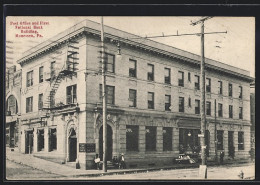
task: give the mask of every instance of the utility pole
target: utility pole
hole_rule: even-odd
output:
[[[217,147],[217,129],[216,114],[216,98],[214,102],[215,106],[215,126],[214,133],[215,131],[214,135],[215,149],[215,158],[216,164],[218,162]]]
[[[101,18],[101,52],[102,70],[102,91],[103,109],[103,171],[106,172],[107,172],[107,137],[107,109],[106,105],[107,101],[106,94],[106,81],[105,57],[104,37],[104,30],[103,19],[103,15]]]
[[[201,153],[202,163],[200,166],[199,173],[199,177],[205,179],[207,178],[207,174],[206,155],[205,135],[206,128],[206,124],[205,105],[205,65],[204,46],[204,21],[205,21],[211,18],[212,17],[205,17],[191,24],[194,26],[200,23],[201,25],[201,74],[200,76],[202,85],[201,92],[201,141],[200,139],[201,147]]]

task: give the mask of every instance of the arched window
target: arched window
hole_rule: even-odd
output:
[[[12,95],[7,99],[7,111],[11,111],[12,116],[13,114],[17,114],[18,110],[17,102],[16,98]]]

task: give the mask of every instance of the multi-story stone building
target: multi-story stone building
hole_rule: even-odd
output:
[[[108,123],[107,131],[108,149],[108,160],[124,152],[128,167],[137,167],[143,165],[165,165],[171,163],[180,153],[188,151],[199,154],[200,144],[198,136],[200,129],[200,56],[147,39],[130,39],[138,36],[106,26],[105,27],[106,60]],[[87,169],[91,168],[96,152],[102,159],[102,113],[100,47],[100,24],[89,21],[84,21],[57,35],[49,40],[26,52],[18,62],[22,68],[21,123],[21,152],[47,156],[61,161],[68,162],[78,161],[81,167]],[[225,151],[225,158],[249,158],[250,142],[250,83],[252,79],[247,71],[230,66],[210,59],[206,59],[206,99],[207,127],[206,138],[208,159],[213,160],[215,156],[215,142],[217,142],[217,152]],[[118,49],[116,45],[120,42],[121,56],[117,57]]]
[[[6,89],[5,87],[6,93],[6,142],[6,146],[9,147],[13,148],[15,147],[19,147],[19,117],[21,110],[20,104],[21,96],[21,91],[20,93],[21,87],[21,70],[16,71],[16,66],[10,66],[6,71],[6,82],[5,80]]]

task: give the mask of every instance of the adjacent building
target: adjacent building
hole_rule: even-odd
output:
[[[200,131],[200,56],[147,39],[130,39],[137,36],[105,25],[105,53],[107,84],[106,88],[108,115],[107,137],[108,145],[107,157],[109,161],[115,156],[124,153],[128,167],[152,166],[169,164],[181,153],[189,151],[195,154],[200,152],[200,144],[198,135]],[[98,153],[101,158],[103,154],[102,147],[102,95],[101,90],[102,82],[101,71],[100,24],[90,21],[84,21],[59,34],[47,41],[26,52],[18,62],[21,66],[22,72],[21,102],[19,106],[21,110],[21,152],[47,156],[52,159],[67,163],[78,161],[82,169],[92,169],[94,156]],[[206,59],[206,113],[207,117],[206,130],[206,139],[208,160],[213,160],[218,152],[225,151],[225,158],[236,159],[249,158],[250,142],[250,83],[252,79],[247,71],[218,62],[210,59]],[[122,55],[117,55],[119,48]]]

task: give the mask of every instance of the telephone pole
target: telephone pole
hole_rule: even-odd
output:
[[[101,18],[101,52],[102,70],[102,91],[103,109],[103,171],[106,172],[107,172],[107,137],[107,109],[106,105],[107,101],[106,94],[106,82],[105,59],[105,55],[104,38],[104,30],[103,19],[103,15]]]
[[[200,141],[201,145],[201,155],[202,163],[200,166],[199,173],[199,177],[205,179],[207,178],[207,174],[206,155],[205,135],[206,128],[206,124],[205,105],[205,65],[204,46],[204,21],[208,20],[209,19],[213,17],[205,17],[191,24],[194,25],[201,24],[201,74],[200,76],[202,85],[201,92],[201,137]]]

